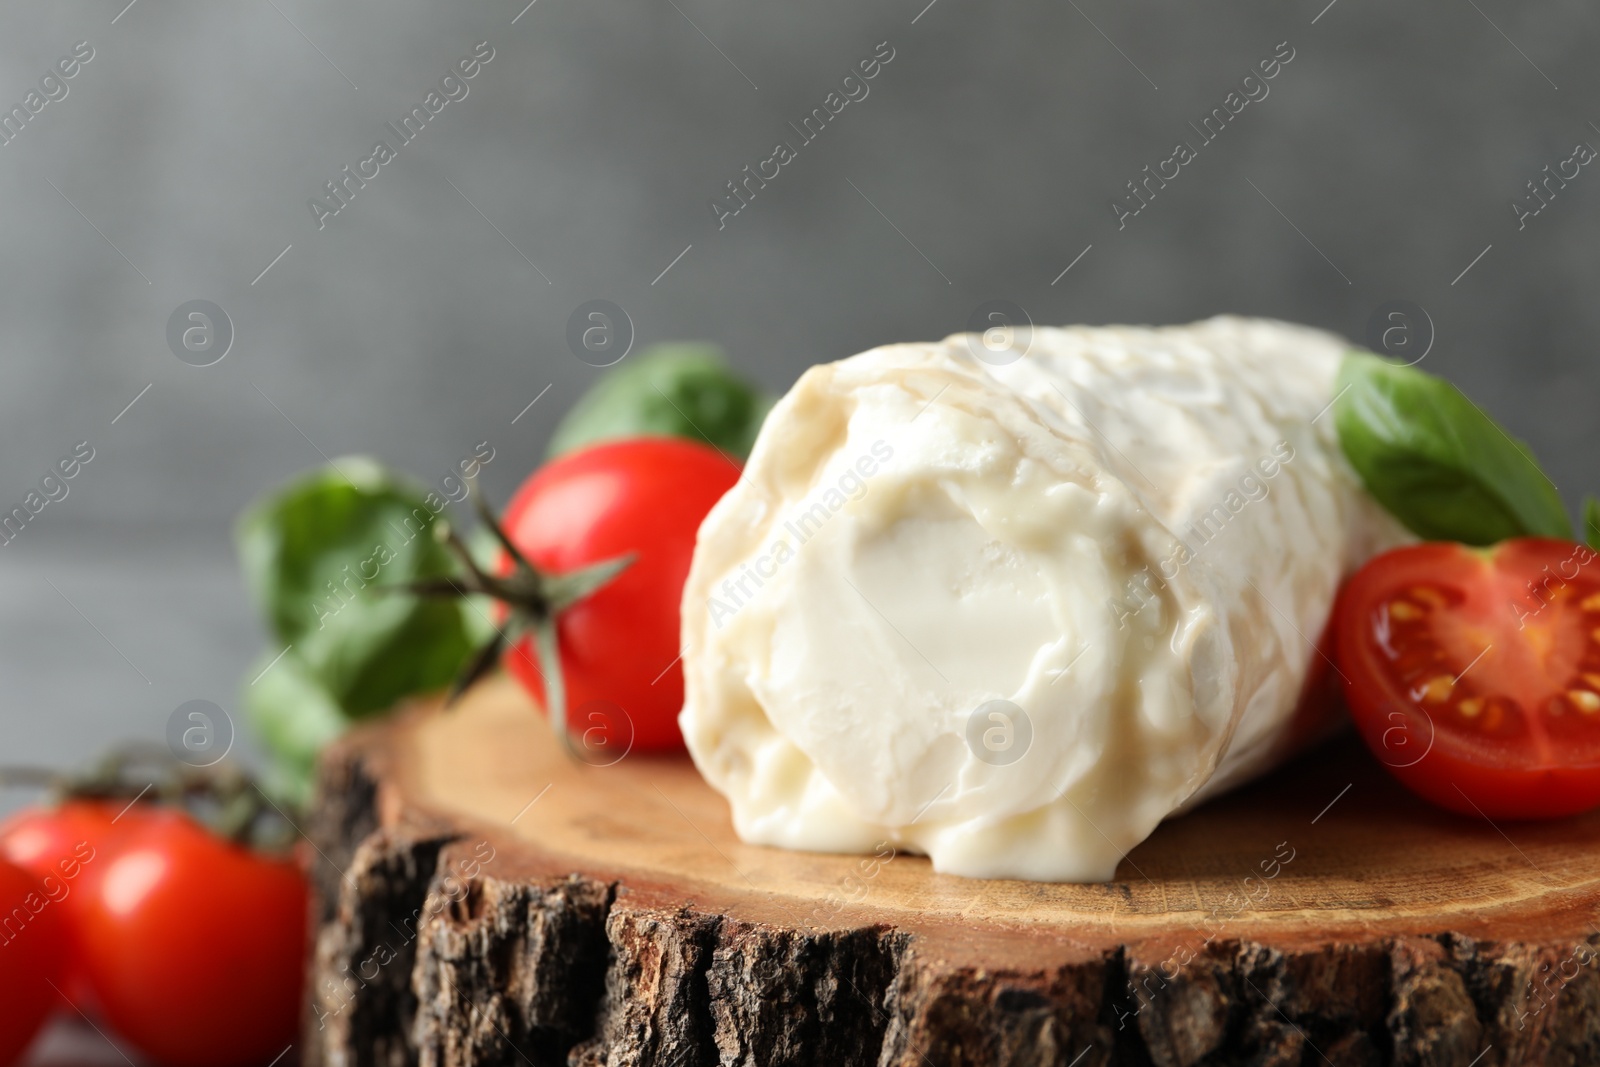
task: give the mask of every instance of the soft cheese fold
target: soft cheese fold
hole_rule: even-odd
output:
[[[704,521],[682,605],[686,703],[680,722],[697,767],[730,802],[737,831],[745,841],[805,850],[871,852],[883,842],[927,854],[937,870],[973,877],[1100,882],[1168,814],[1270,767],[1320,728],[1296,712],[1341,576],[1404,536],[1361,488],[1340,452],[1329,410],[1345,341],[1324,332],[1260,319],[1218,318],[1181,328],[1083,327],[889,346],[809,370],[768,416],[742,479]]]

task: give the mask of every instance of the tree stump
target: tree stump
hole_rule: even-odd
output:
[[[1165,824],[1126,858],[1112,884],[1062,886],[935,875],[925,859],[882,846],[873,857],[802,854],[745,845],[734,836],[726,806],[686,759],[632,755],[604,768],[577,763],[559,751],[539,713],[511,681],[493,679],[448,712],[426,702],[354,731],[325,755],[311,837],[319,853],[319,914],[305,1044],[309,1062],[329,1067],[492,1064],[583,1067],[1067,1065],[1328,1064],[1600,1064],[1600,814],[1549,823],[1500,825],[1441,812],[1406,794],[1351,737],[1330,743],[1266,779]]]

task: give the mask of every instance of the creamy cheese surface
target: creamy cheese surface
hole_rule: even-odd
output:
[[[1362,490],[1339,450],[1330,406],[1345,341],[1324,332],[1260,319],[1218,318],[1186,327],[1075,327],[890,346],[809,370],[768,416],[742,479],[704,520],[683,601],[684,735],[698,768],[730,802],[739,836],[752,843],[819,851],[870,852],[882,842],[929,855],[936,870],[967,876],[1063,881],[1109,880],[1125,855],[1170,813],[1267,769],[1324,725],[1295,716],[1341,576],[1406,535]]]

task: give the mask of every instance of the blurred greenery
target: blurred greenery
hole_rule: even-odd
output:
[[[491,606],[474,599],[428,599],[386,590],[421,578],[457,575],[461,565],[433,535],[447,501],[368,458],[356,455],[306,473],[255,501],[239,519],[235,537],[247,585],[277,642],[252,669],[241,703],[271,760],[263,779],[270,793],[302,808],[311,801],[317,755],[353,721],[385,712],[406,696],[445,688],[492,632]],[[743,460],[774,399],[731,372],[719,348],[705,343],[656,345],[602,376],[560,422],[549,445],[549,458],[618,437],[677,436],[702,441]],[[475,528],[467,539],[472,555],[489,567],[500,551],[488,531]]]
[[[547,451],[548,459],[608,439],[639,436],[676,436],[705,442],[743,461],[774,399],[733,372],[718,347],[701,342],[656,345],[602,375],[559,423]]]
[[[362,457],[348,457],[302,475],[252,504],[237,525],[237,542],[246,582],[283,654],[268,670],[276,651],[268,651],[252,673],[241,704],[273,761],[265,776],[269,790],[299,805],[308,802],[316,754],[352,720],[385,711],[405,696],[446,687],[484,637],[489,626],[482,604],[444,599],[427,599],[385,590],[417,578],[458,574],[459,565],[433,534],[446,501]]]

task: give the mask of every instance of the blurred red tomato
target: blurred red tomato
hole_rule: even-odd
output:
[[[60,907],[69,951],[63,971],[62,992],[75,1008],[85,1009],[92,1005],[92,995],[81,963],[85,949],[77,943],[77,911],[89,894],[91,881],[105,865],[105,858],[118,831],[118,816],[126,806],[126,801],[70,800],[54,807],[37,807],[21,810],[0,825],[0,857],[30,872],[42,885],[47,897]]]
[[[47,896],[41,883],[28,871],[0,859],[0,1067],[11,1064],[19,1058],[55,1007],[61,1003],[59,989],[67,953],[66,934],[60,908]]]
[[[257,853],[218,837],[178,811],[151,808],[131,811],[118,825],[127,824],[77,912],[88,977],[105,1018],[144,1054],[170,1067],[254,1067],[270,1062],[296,1039],[307,940],[308,886],[294,862]]]

